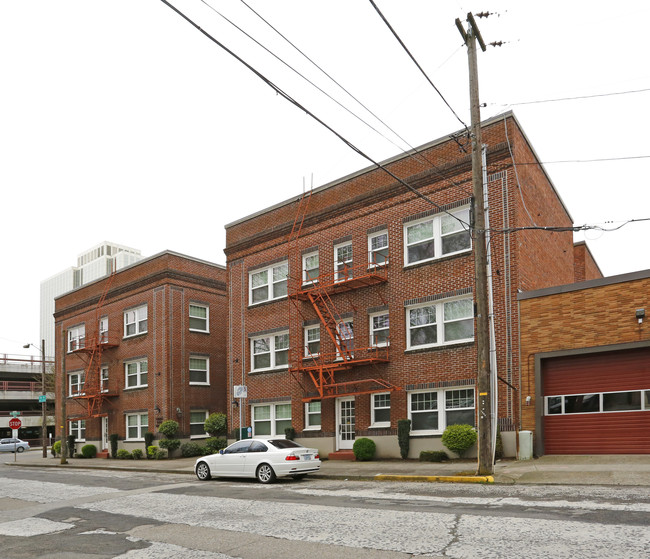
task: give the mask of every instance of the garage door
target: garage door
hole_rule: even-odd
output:
[[[542,362],[542,389],[544,397],[544,453],[549,454],[650,454],[650,347],[640,349],[547,359]]]

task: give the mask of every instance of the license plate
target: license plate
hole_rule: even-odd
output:
[[[303,460],[311,460],[311,455],[305,454],[302,455]]]

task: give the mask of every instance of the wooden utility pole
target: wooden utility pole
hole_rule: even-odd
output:
[[[482,160],[481,153],[482,148],[476,41],[480,44],[482,51],[487,50],[472,13],[467,13],[467,21],[469,25],[467,32],[458,18],[454,20],[468,49],[471,117],[472,164],[473,218],[475,277],[476,327],[478,405],[478,475],[489,475],[493,473],[493,457],[491,432],[490,369],[489,322],[487,260]]]

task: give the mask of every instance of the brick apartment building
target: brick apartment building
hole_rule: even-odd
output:
[[[209,413],[225,410],[226,370],[226,270],[223,266],[166,251],[115,272],[112,276],[83,286],[57,298],[55,316],[56,334],[57,426],[61,425],[61,382],[65,382],[66,426],[79,442],[93,443],[100,449],[107,449],[109,434],[117,433],[124,448],[141,447],[145,431],[157,432],[157,427],[166,419],[177,420],[180,426],[179,438],[186,439],[205,436],[203,424]]]
[[[650,314],[650,270],[636,272],[553,287],[519,294],[521,328],[522,420],[523,428],[534,432],[535,454],[650,454]]]
[[[301,443],[318,447],[323,456],[345,453],[359,436],[371,437],[377,444],[379,457],[400,456],[396,434],[397,420],[411,419],[411,457],[417,457],[420,450],[441,449],[440,435],[449,423],[476,423],[476,356],[474,314],[474,262],[470,235],[471,167],[469,144],[446,137],[423,145],[414,156],[400,155],[381,163],[415,190],[411,191],[380,169],[371,167],[226,225],[227,282],[229,286],[228,379],[230,426],[251,427],[254,436],[283,436],[285,427],[293,426]],[[513,429],[519,425],[519,353],[517,293],[573,282],[576,276],[600,276],[577,246],[575,253],[583,262],[576,265],[571,231],[511,230],[523,226],[571,227],[570,217],[513,114],[508,114],[483,122],[483,140],[486,145],[487,180],[496,359],[499,381],[498,418],[509,454],[514,454]],[[245,385],[246,398],[233,398],[233,389]]]

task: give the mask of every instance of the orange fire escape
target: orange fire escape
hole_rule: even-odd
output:
[[[307,343],[302,347],[295,343],[289,353],[289,370],[302,386],[302,378],[307,378],[316,390],[316,394],[303,397],[304,402],[313,400],[397,390],[397,386],[381,378],[360,378],[344,381],[339,380],[341,374],[361,366],[372,366],[389,362],[389,348],[388,343],[366,347],[359,347],[345,320],[336,309],[332,296],[382,284],[387,281],[387,266],[362,264],[355,266],[335,263],[335,271],[329,275],[319,272],[318,277],[291,277],[288,283],[288,297],[297,313],[296,332],[302,331],[302,320],[306,319],[300,305],[306,301],[315,312],[321,327],[321,340],[324,332],[333,345],[335,351],[312,353],[307,350]],[[301,198],[293,228],[288,239],[290,261],[295,243],[300,235],[311,196],[311,190]]]
[[[83,388],[79,394],[73,396],[74,401],[85,409],[81,416],[76,416],[74,420],[82,420],[100,417],[107,415],[104,404],[105,402],[112,405],[109,398],[119,395],[109,391],[108,382],[104,382],[101,371],[102,367],[102,356],[104,351],[119,346],[118,341],[109,336],[108,329],[102,330],[102,309],[109,290],[113,282],[116,271],[114,269],[107,281],[99,301],[95,310],[94,329],[91,334],[76,340],[72,353],[79,355],[86,364]]]

